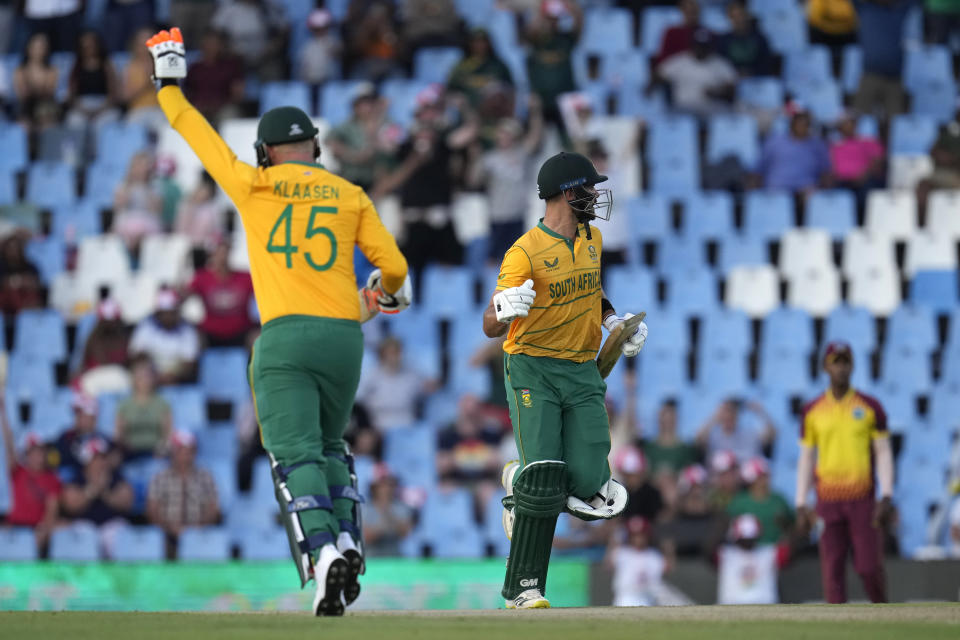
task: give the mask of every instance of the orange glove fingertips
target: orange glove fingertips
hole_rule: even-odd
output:
[[[183,43],[183,40],[181,30],[177,27],[173,27],[170,32],[173,40],[179,43]]]

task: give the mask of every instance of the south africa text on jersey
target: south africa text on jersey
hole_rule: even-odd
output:
[[[293,183],[292,186],[286,181],[276,181],[274,184],[273,195],[284,198],[295,199],[297,198],[306,200],[311,199],[332,199],[339,198],[339,190],[337,187],[325,184]]]
[[[549,294],[551,299],[561,298],[566,296],[599,290],[601,283],[600,272],[599,269],[580,273],[578,275],[565,278],[554,283],[550,283],[548,287]]]

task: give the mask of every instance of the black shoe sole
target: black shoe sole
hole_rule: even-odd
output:
[[[346,560],[338,559],[332,562],[326,574],[325,597],[316,606],[314,612],[316,616],[342,616],[344,612],[344,605],[340,598],[343,591],[349,570]]]
[[[348,606],[354,602],[360,595],[361,587],[358,580],[363,568],[363,559],[359,552],[353,550],[349,550],[342,553],[348,564],[348,571],[346,581],[343,590],[344,602]]]

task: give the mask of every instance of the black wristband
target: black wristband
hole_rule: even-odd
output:
[[[159,82],[161,88],[167,86],[171,86],[171,85],[175,86],[179,85],[179,81],[177,79],[169,78],[162,78]]]
[[[605,316],[608,310],[609,311],[615,314],[615,310],[611,302],[605,298],[601,298],[601,317]]]

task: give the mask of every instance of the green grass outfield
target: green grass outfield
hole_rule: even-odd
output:
[[[454,640],[557,640],[561,638],[584,638],[590,640],[677,640],[696,639],[725,640],[808,639],[812,640],[865,638],[871,640],[923,638],[953,640],[960,638],[960,604],[914,604],[906,605],[787,605],[763,607],[599,608],[575,608],[526,611],[493,611],[351,612],[343,618],[317,619],[305,614],[260,613],[215,614],[197,613],[28,612],[0,613],[0,638],[39,640],[55,638],[110,640],[151,640],[155,638],[290,640],[301,638],[396,640],[439,638]]]

